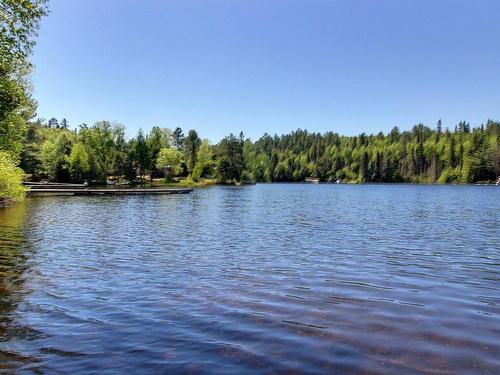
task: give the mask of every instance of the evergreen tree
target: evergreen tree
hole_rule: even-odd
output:
[[[455,168],[457,164],[456,153],[455,149],[456,143],[454,136],[453,138],[452,136],[449,148],[449,161],[451,168]]]
[[[66,119],[64,117],[61,121],[60,128],[64,130],[67,130],[68,128],[68,123]]]
[[[197,161],[197,154],[201,144],[201,140],[198,136],[197,132],[194,130],[189,130],[187,137],[184,140],[184,148],[185,158],[189,172],[192,173]]]
[[[176,127],[174,130],[173,135],[173,146],[177,149],[181,151],[182,151],[184,144],[184,135],[182,130],[180,127]]]
[[[150,165],[150,153],[142,129],[140,129],[137,136],[136,140],[135,149],[135,153],[137,164],[139,171],[139,178],[143,179],[146,170]]]
[[[442,119],[438,120],[436,132],[436,142],[437,144],[440,140],[440,139],[442,132],[442,124],[441,120]]]

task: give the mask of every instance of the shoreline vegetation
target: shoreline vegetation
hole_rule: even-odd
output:
[[[20,155],[20,167],[32,181],[46,181],[68,183],[81,183],[85,181],[92,185],[129,185],[198,186],[263,182],[302,182],[308,179],[321,182],[362,183],[378,182],[431,183],[494,183],[500,174],[500,123],[490,120],[474,129],[463,120],[453,130],[443,129],[439,120],[434,130],[420,123],[407,132],[395,127],[388,133],[362,134],[355,136],[343,136],[333,132],[321,134],[299,129],[288,134],[271,136],[266,134],[254,142],[240,133],[238,137],[231,134],[213,146],[207,139],[201,139],[193,128],[185,135],[180,127],[173,129],[154,127],[146,135],[141,129],[136,136],[127,140],[124,125],[101,121],[91,126],[82,123],[77,129],[70,129],[67,121],[53,118],[48,121],[40,119],[28,123],[26,135],[22,139],[23,150]]]
[[[67,183],[86,183],[90,185],[115,184],[124,186],[157,182],[163,186],[204,186],[216,184],[236,185],[260,182],[300,182],[309,179],[320,182],[362,183],[373,182],[440,183],[474,183],[480,181],[496,181],[500,175],[500,122],[490,120],[474,128],[466,121],[459,122],[453,129],[444,128],[440,119],[433,128],[420,123],[405,131],[395,127],[388,133],[368,134],[362,133],[356,136],[345,136],[334,132],[316,133],[300,129],[280,136],[265,134],[255,141],[245,138],[243,131],[237,136],[230,134],[215,144],[201,138],[193,128],[185,134],[179,126],[173,130],[156,126],[146,133],[141,130],[132,138],[127,139],[124,126],[107,121],[71,126],[66,119],[36,119],[37,102],[33,99],[30,78],[32,65],[29,60],[35,44],[40,21],[48,13],[47,0],[32,0],[28,1],[4,0],[0,20],[2,27],[0,38],[0,199],[19,200],[25,195],[22,180]]]
[[[307,182],[353,183],[494,184],[500,174],[500,123],[490,120],[475,129],[465,122],[460,122],[453,131],[443,129],[440,120],[434,130],[420,123],[408,131],[400,131],[396,126],[387,134],[344,136],[331,132],[322,134],[299,130],[280,136],[265,135],[253,142],[242,134],[235,136],[231,134],[214,145],[200,138],[194,129],[185,136],[181,128],[173,129],[154,127],[146,135],[141,129],[136,136],[127,141],[123,125],[100,121],[91,126],[82,123],[77,129],[70,129],[67,121],[53,118],[48,121],[40,119],[27,123],[27,130],[21,138],[21,151],[18,165],[6,163],[0,165],[7,172],[1,174],[12,176],[10,184],[0,186],[0,190],[8,187],[10,193],[0,192],[0,197],[4,196],[19,199],[24,194],[24,188],[20,186],[23,176],[25,181],[45,181],[63,183],[87,183],[89,187],[107,185],[125,188],[129,186],[155,187],[199,187],[215,185],[241,185],[259,182]]]

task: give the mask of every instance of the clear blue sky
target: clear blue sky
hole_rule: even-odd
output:
[[[379,0],[51,0],[51,13],[43,22],[33,60],[36,65],[34,80],[39,117],[66,117],[72,126],[104,119],[123,123],[132,137],[140,127],[148,131],[152,126],[194,128],[203,137],[216,141],[230,132],[237,133],[242,130],[254,140],[265,132],[279,134],[299,128],[322,132],[330,130],[349,135],[364,132],[389,131],[395,124],[405,130],[420,122],[434,127],[439,118],[451,129],[459,120],[467,120],[474,126],[491,118],[500,120],[500,0],[431,0],[427,1]]]

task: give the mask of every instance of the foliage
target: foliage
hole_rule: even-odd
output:
[[[189,130],[188,134],[184,140],[184,149],[185,159],[187,162],[188,172],[192,173],[197,161],[197,154],[201,144],[201,140],[195,130]]]
[[[184,135],[182,130],[180,127],[176,127],[173,133],[173,146],[179,150],[181,150],[183,149],[184,141]]]
[[[28,59],[34,47],[39,25],[41,19],[48,11],[45,0],[0,0],[0,152],[2,153],[1,168],[0,197],[11,195],[16,198],[22,196],[23,189],[21,185],[20,170],[15,167],[22,150],[22,141],[26,128],[26,121],[33,116],[36,105],[30,94],[30,86],[28,76],[31,69],[31,64]]]
[[[193,170],[192,175],[193,180],[197,181],[201,177],[210,177],[213,169],[212,150],[209,141],[206,139],[202,141],[197,154],[197,159],[196,164]]]
[[[85,147],[82,143],[76,143],[72,148],[68,159],[69,163],[69,168],[70,174],[73,180],[79,182],[84,180],[86,175],[90,170],[89,157]]]
[[[102,121],[92,126],[83,125],[76,131],[66,130],[38,121],[29,125],[21,164],[27,172],[61,181],[68,178],[75,182],[85,177],[100,182],[110,175],[123,176],[132,182],[138,170],[141,176],[150,173],[170,179],[174,176],[185,176],[183,169],[187,163],[192,181],[213,176],[222,184],[249,180],[266,182],[277,181],[303,181],[307,177],[315,177],[322,181],[367,182],[459,183],[495,180],[500,173],[500,124],[489,120],[484,127],[471,128],[465,121],[459,124],[456,131],[442,130],[442,124],[435,131],[421,124],[406,132],[395,128],[387,134],[343,136],[330,132],[322,134],[299,130],[280,136],[271,136],[266,134],[254,142],[231,134],[213,146],[206,140],[200,142],[196,131],[191,131],[184,137],[182,150],[169,146],[175,144],[171,130],[155,127],[147,134],[140,131],[134,139],[126,140],[123,126]],[[71,160],[78,160],[80,167],[78,172],[71,167]],[[85,153],[88,157],[89,169],[86,168]],[[78,149],[74,155],[72,149],[78,144]]]
[[[139,171],[140,178],[142,178],[146,169],[150,166],[151,161],[150,154],[148,148],[142,129],[140,129],[135,143],[135,154]]]
[[[35,44],[35,40],[41,18],[48,13],[48,9],[46,5],[47,0],[1,0],[0,3],[0,56],[2,61],[11,64],[17,63],[26,64],[28,56],[30,55]]]
[[[26,127],[26,120],[30,112],[32,103],[21,84],[15,80],[11,79],[6,71],[0,63],[0,149],[9,153],[14,157],[18,156],[22,148],[22,140]]]
[[[17,158],[22,148],[21,140],[26,128],[26,122],[33,114],[35,107],[35,103],[30,96],[30,85],[26,79],[32,64],[27,60],[34,46],[41,17],[47,13],[46,0],[0,0],[0,149],[9,152],[13,158]]]
[[[157,158],[159,153],[162,148],[170,147],[171,133],[170,129],[164,129],[155,126],[151,130],[146,139],[147,149],[150,155],[146,159],[149,163],[148,167],[151,171],[151,177],[153,177],[153,174],[157,175],[156,166]]]
[[[61,132],[55,141],[47,140],[43,143],[41,150],[41,155],[43,174],[51,181],[67,182],[70,178],[69,171],[70,166],[69,157],[72,150],[72,141],[67,133],[68,132]]]
[[[156,167],[161,169],[168,168],[172,169],[178,173],[180,169],[183,158],[182,153],[177,150],[173,148],[162,148],[158,156],[157,163]]]
[[[472,129],[468,123],[463,121],[458,124],[455,131],[443,130],[439,121],[435,131],[421,124],[417,125],[410,131],[401,131],[394,127],[389,134],[379,133],[375,135],[360,134],[359,136],[349,137],[330,132],[324,134],[312,133],[300,129],[289,134],[272,137],[266,134],[255,142],[245,155],[246,165],[245,170],[258,181],[303,181],[306,176],[316,177],[323,181],[333,181],[338,179],[351,182],[417,182],[421,183],[470,182],[485,180],[494,180],[500,173],[499,123],[489,120],[485,126]]]
[[[243,152],[243,134],[238,138],[231,134],[222,139],[217,148],[217,167],[216,171],[218,180],[222,183],[225,183],[235,181],[240,181],[245,167],[245,162]]]
[[[183,161],[183,157],[182,153],[178,150],[174,148],[162,148],[159,153],[156,166],[159,169],[165,170],[167,180],[171,178],[173,174],[179,173],[181,170],[181,166]]]
[[[106,181],[106,178],[113,172],[115,163],[115,146],[114,137],[111,124],[107,121],[100,121],[95,123],[92,127],[81,130],[80,134],[83,142],[87,146],[91,168],[91,177],[96,180],[102,182]]]
[[[11,198],[16,200],[22,198],[25,190],[22,185],[23,172],[22,169],[18,168],[15,163],[10,154],[4,151],[0,151],[0,198]]]

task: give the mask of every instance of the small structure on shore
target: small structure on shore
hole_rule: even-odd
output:
[[[317,178],[308,177],[304,179],[306,183],[319,184],[320,180]]]
[[[343,182],[339,179],[336,179],[332,176],[331,175],[328,179],[328,183],[342,184],[341,183]]]

